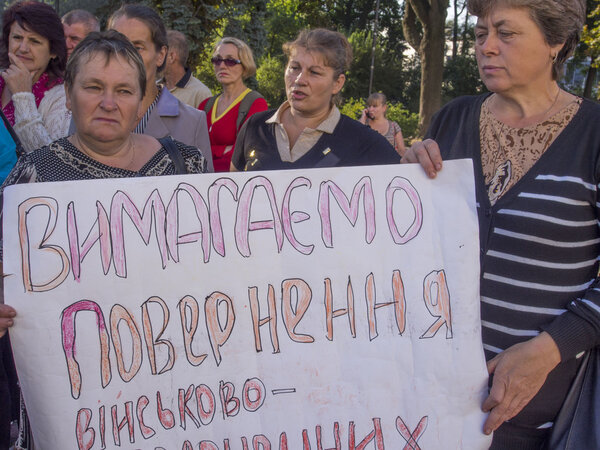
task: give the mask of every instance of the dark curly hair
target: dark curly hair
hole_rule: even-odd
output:
[[[51,81],[62,77],[66,66],[67,54],[63,28],[60,17],[50,5],[44,3],[33,1],[22,1],[14,4],[4,11],[2,23],[3,31],[2,45],[0,49],[0,67],[9,67],[10,63],[8,56],[8,46],[10,31],[12,25],[15,21],[24,29],[38,34],[49,40],[50,52],[56,56],[49,61],[46,71]]]

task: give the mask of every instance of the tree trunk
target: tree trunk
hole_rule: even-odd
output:
[[[432,116],[441,108],[441,91],[443,79],[445,35],[444,32],[444,19],[437,26],[427,27],[424,31],[424,35],[421,44],[421,73],[419,123],[419,136],[424,136],[429,126]]]
[[[468,53],[470,45],[469,36],[469,15],[468,10],[465,15],[465,19],[464,24],[462,36],[461,55],[466,56]]]
[[[458,51],[458,31],[459,33],[458,26],[458,0],[453,0],[454,21],[453,22],[452,45],[452,59],[456,58]]]
[[[596,77],[597,72],[597,68],[590,66],[587,73],[586,77],[584,90],[583,93],[583,97],[588,98],[592,98],[592,91]]]
[[[443,77],[445,38],[445,24],[449,0],[406,0],[405,19],[411,19],[404,23],[405,31],[409,31],[407,38],[410,44],[420,42],[417,49],[421,62],[421,83],[419,117],[419,137],[424,136],[433,115],[441,107],[441,92]],[[407,29],[415,16],[422,25],[422,33],[417,40],[415,27]]]

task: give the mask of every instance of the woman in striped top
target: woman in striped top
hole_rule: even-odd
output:
[[[482,408],[490,413],[483,430],[488,434],[495,430],[492,449],[547,449],[547,439],[579,366],[581,353],[600,344],[600,282],[597,277],[600,243],[598,190],[600,177],[600,106],[570,94],[560,88],[557,79],[564,63],[576,46],[585,17],[585,1],[533,0],[468,0],[469,11],[478,18],[476,26],[476,54],[481,77],[491,94],[460,98],[445,106],[434,118],[425,141],[415,144],[407,153],[402,162],[420,162],[431,178],[441,169],[443,159],[471,158],[474,162],[480,227],[481,255],[481,301],[482,335],[490,376],[490,393]]]

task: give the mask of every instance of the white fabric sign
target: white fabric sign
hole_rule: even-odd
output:
[[[30,184],[8,187],[4,195],[4,261],[6,302],[16,307],[18,315],[10,336],[36,442],[43,449],[163,448],[168,449],[396,449],[487,448],[491,440],[481,432],[485,416],[479,408],[486,392],[487,378],[480,335],[478,230],[471,162],[447,162],[436,180],[427,180],[419,166],[384,166]]]

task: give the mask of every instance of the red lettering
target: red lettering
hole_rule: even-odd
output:
[[[199,320],[199,306],[194,297],[187,295],[179,302],[178,306],[180,314],[181,323],[184,340],[184,346],[186,357],[189,363],[194,366],[198,366],[204,361],[208,354],[195,355],[192,349],[193,338],[196,332]],[[188,311],[190,312],[191,317],[188,321]]]
[[[256,378],[251,378],[244,383],[242,399],[243,399],[243,405],[246,410],[250,412],[254,412],[260,408],[264,403],[266,395],[266,390],[264,385],[260,379]],[[254,396],[254,399],[250,398]]]
[[[312,292],[309,285],[303,280],[299,279],[290,279],[282,281],[282,314],[287,333],[293,341],[303,343],[310,343],[314,342],[314,338],[309,335],[296,333],[295,330],[306,312],[312,299]],[[296,294],[295,310],[292,305],[292,289]]]
[[[186,428],[186,416],[190,417],[198,429],[200,426],[200,424],[190,409],[187,404],[194,394],[194,385],[190,385],[187,390],[179,389],[178,392],[180,423],[181,428],[185,430]]]
[[[161,374],[172,369],[175,362],[175,350],[173,344],[169,341],[161,338],[168,324],[170,315],[169,308],[161,298],[154,296],[142,304],[142,315],[144,336],[146,344],[152,375]],[[161,307],[163,315],[163,324],[155,340],[153,336],[152,323],[150,319],[150,315],[148,309],[148,304],[157,304]],[[155,349],[159,345],[167,346],[167,351],[168,357],[166,363],[160,371],[157,370],[156,355]]]
[[[147,396],[143,395],[138,399],[137,404],[137,417],[139,425],[140,431],[144,439],[148,439],[156,434],[155,430],[145,424],[143,415],[145,408],[149,405],[149,400]]]
[[[211,423],[214,417],[216,410],[216,404],[215,397],[212,391],[209,387],[204,384],[200,384],[202,385],[197,386],[195,391],[197,404],[197,409],[198,415],[200,420],[203,425],[207,425]]]
[[[157,414],[160,422],[164,429],[172,429],[175,425],[175,418],[173,412],[167,408],[163,408],[162,403],[161,395],[159,391],[157,391]]]
[[[205,305],[205,315],[206,325],[213,353],[217,366],[220,365],[222,358],[220,351],[220,347],[224,345],[227,341],[232,332],[235,321],[235,316],[233,302],[229,296],[219,292],[214,292],[206,298]],[[225,325],[222,327],[219,315],[219,305],[223,303],[226,305],[226,318]]]
[[[220,381],[219,391],[220,393],[221,405],[223,413],[223,418],[231,417],[235,416],[239,413],[240,407],[240,400],[234,396],[235,390],[234,385],[230,382],[226,382]]]
[[[438,318],[420,338],[430,338],[434,336],[442,326],[446,325],[446,339],[452,339],[453,334],[452,329],[450,299],[450,295],[444,270],[433,271],[427,275],[424,281],[423,298],[426,306],[431,315]]]
[[[85,408],[83,408],[78,411],[77,415],[76,424],[76,437],[79,450],[88,450],[92,448],[94,444],[95,438],[95,430],[89,426],[92,418],[92,410]]]
[[[270,334],[273,353],[278,353],[280,352],[277,328],[277,315],[275,299],[275,294],[273,286],[269,283],[267,300],[268,304],[268,316],[264,318],[260,319],[260,306],[258,298],[258,287],[249,287],[249,300],[252,320],[255,340],[255,347],[257,352],[262,352],[262,345],[260,332],[259,328],[265,324],[269,323]]]
[[[125,414],[122,420],[119,423],[117,416],[117,406],[113,405],[111,409],[112,416],[113,432],[113,436],[115,445],[120,446],[121,444],[120,435],[120,431],[127,425],[128,430],[129,442],[133,444],[135,441],[134,432],[133,409],[133,402],[125,402]]]
[[[334,310],[333,301],[333,296],[331,284],[331,280],[327,277],[324,281],[325,285],[325,296],[324,301],[325,305],[327,334],[326,337],[329,341],[333,341],[333,318],[339,317],[343,315],[348,315],[349,326],[352,337],[356,337],[355,311],[354,306],[354,296],[350,276],[348,279],[346,300],[347,304],[347,308]]]

